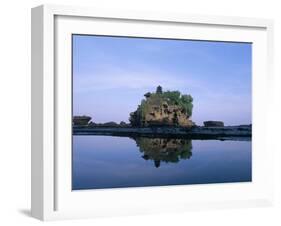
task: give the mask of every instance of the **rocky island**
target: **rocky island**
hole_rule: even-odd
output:
[[[168,126],[174,126],[191,127],[195,125],[189,118],[190,118],[192,114],[193,104],[192,105],[193,99],[190,95],[183,95],[178,91],[169,91],[163,92],[161,86],[158,86],[155,93],[151,93],[149,92],[144,95],[146,97],[141,102],[136,111],[130,113],[129,121],[133,127],[142,127],[161,126],[159,127]]]
[[[187,94],[182,94],[178,91],[163,91],[161,86],[157,86],[156,92],[149,92],[144,95],[145,99],[142,100],[135,111],[131,112],[129,116],[129,123],[122,121],[119,123],[114,122],[100,123],[93,122],[89,116],[73,116],[73,135],[111,135],[109,136],[150,137],[178,138],[201,139],[219,139],[223,140],[228,139],[251,139],[252,131],[252,125],[224,126],[224,122],[210,120],[204,122],[204,126],[197,126],[191,119],[193,107],[193,99],[191,95]]]

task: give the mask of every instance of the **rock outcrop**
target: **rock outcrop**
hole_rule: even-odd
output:
[[[73,119],[73,125],[78,126],[87,126],[89,123],[91,119],[91,117],[83,115],[84,116],[74,116]]]
[[[224,127],[224,123],[221,121],[204,121],[204,126],[207,127]]]
[[[163,92],[161,86],[158,86],[155,93],[151,93],[149,92],[145,94],[145,98],[138,107],[136,111],[130,113],[130,122],[133,127],[140,127],[163,126],[174,126],[191,127],[195,125],[190,119],[192,113],[193,103],[192,105],[193,98],[189,95],[181,95],[181,93],[177,91],[169,91]]]
[[[102,128],[126,128],[131,127],[131,125],[123,121],[122,120],[119,124],[113,121],[102,123],[96,123],[91,121],[88,125],[89,128],[101,127]]]

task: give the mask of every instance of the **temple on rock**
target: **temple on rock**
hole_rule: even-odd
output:
[[[178,91],[167,91],[163,92],[161,86],[158,86],[155,93],[151,93],[149,92],[144,95],[146,97],[141,102],[136,111],[130,113],[130,122],[133,127],[139,127],[162,126],[172,126],[191,127],[195,125],[190,119],[192,114],[193,104],[192,105],[193,99],[190,95],[183,95]]]

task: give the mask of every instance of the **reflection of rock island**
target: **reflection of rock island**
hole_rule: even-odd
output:
[[[168,163],[169,162],[176,163],[180,161],[180,159],[189,159],[192,155],[191,148],[192,150],[192,144],[191,140],[179,139],[152,138],[136,137],[138,138],[134,138],[140,150],[143,154],[144,155],[142,157],[146,160],[153,160],[154,162],[155,167],[159,168],[161,161],[164,162]]]

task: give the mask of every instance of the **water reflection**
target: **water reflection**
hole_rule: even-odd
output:
[[[191,140],[183,139],[158,138],[154,138],[136,137],[138,138],[134,138],[138,147],[139,147],[139,151],[143,154],[142,158],[146,160],[150,160],[154,161],[154,164],[156,168],[160,167],[161,163],[161,162],[170,163],[168,162],[176,163],[180,161],[182,159],[189,159],[192,155],[192,144]]]
[[[110,188],[133,187],[172,185],[238,182],[252,181],[252,168],[251,141],[235,141],[203,140],[159,139],[139,138],[134,140],[127,137],[95,136],[73,136],[73,153],[72,190],[87,189],[99,189]],[[177,161],[177,165],[172,163]],[[142,158],[148,159],[147,161]]]

